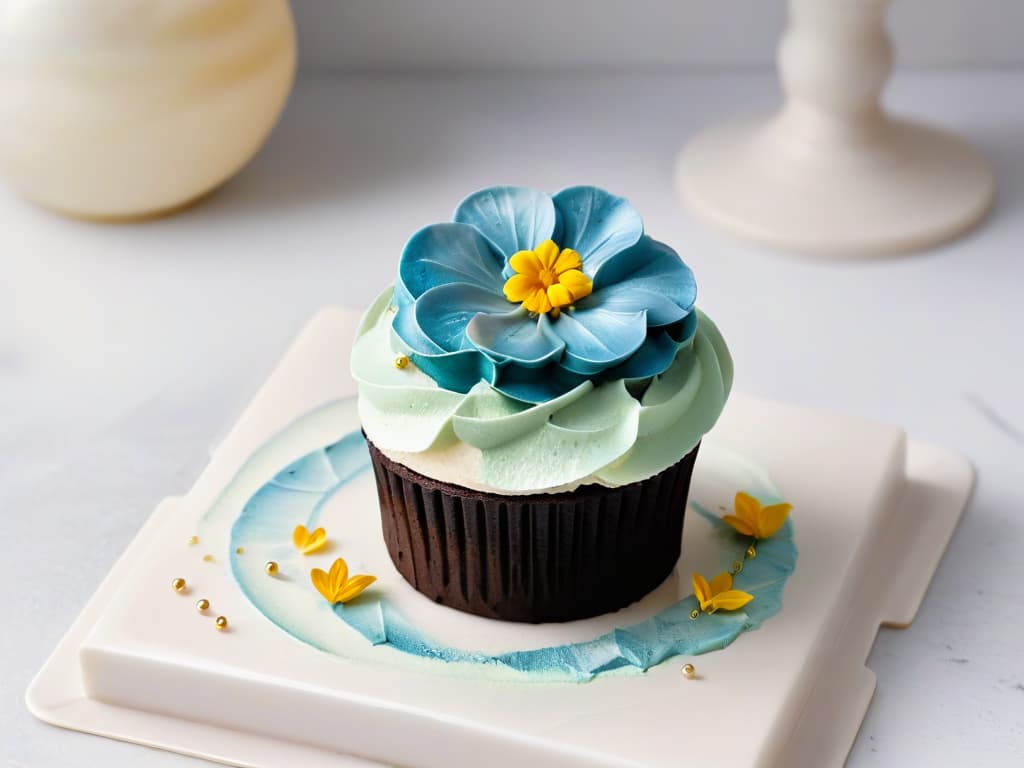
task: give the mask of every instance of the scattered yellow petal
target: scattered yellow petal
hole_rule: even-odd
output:
[[[347,582],[349,572],[347,562],[342,558],[338,558],[332,565],[329,572],[329,577],[333,585],[343,585]]]
[[[747,604],[753,599],[753,595],[739,590],[732,590],[733,577],[727,572],[723,572],[714,577],[709,584],[699,573],[693,573],[692,578],[694,593],[702,611],[712,614],[719,610],[735,610]]]
[[[314,586],[321,595],[329,601],[333,602],[333,598],[334,592],[329,574],[321,569],[313,569],[311,572],[311,580]]]
[[[755,530],[748,522],[734,515],[723,515],[723,521],[730,525],[741,534],[747,536],[755,536]]]
[[[712,613],[720,609],[728,611],[737,610],[753,600],[753,595],[739,590],[731,590],[726,592],[713,596],[711,600],[711,611]]]
[[[761,506],[760,502],[752,496],[744,492],[740,492],[736,494],[734,502],[734,508],[738,516],[752,525],[756,523],[759,517]]]
[[[758,538],[767,538],[775,534],[783,525],[789,513],[792,509],[792,505],[787,503],[782,503],[762,508],[761,532]]]
[[[783,526],[793,505],[786,503],[781,503],[763,507],[760,501],[746,493],[742,492],[736,494],[734,505],[736,514],[723,516],[723,521],[735,529],[742,535],[762,539],[769,538]]]
[[[345,603],[356,597],[374,582],[376,581],[376,577],[371,575],[363,574],[351,577],[337,595],[337,600],[342,603]]]
[[[338,558],[331,567],[329,573],[319,569],[313,569],[310,574],[312,583],[319,593],[331,604],[345,603],[351,600],[361,593],[376,580],[375,576],[364,574],[359,574],[349,578],[348,574],[349,570],[346,561],[342,558]]]
[[[311,554],[322,548],[326,543],[327,539],[325,529],[321,527],[316,529],[311,533],[302,525],[298,525],[293,532],[293,543],[296,549],[303,554]]]
[[[709,584],[711,594],[716,595],[732,590],[733,578],[731,574],[727,572],[722,572],[713,578]]]
[[[709,584],[700,574],[696,572],[692,574],[692,580],[694,593],[698,600],[702,605],[711,598],[711,590]]]

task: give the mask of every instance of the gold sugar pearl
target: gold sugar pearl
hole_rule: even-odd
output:
[[[404,355],[400,355],[394,359],[394,364],[397,369],[405,369],[409,365],[410,361],[408,357]]]
[[[683,672],[684,676],[688,679],[694,679],[696,675],[696,671],[694,665],[690,663],[686,663],[683,667]]]
[[[268,575],[273,576],[277,575],[279,572],[279,566],[277,562],[273,561],[268,561],[265,566],[265,571]]]
[[[691,611],[690,615],[690,619],[692,620],[696,620],[699,616],[700,614],[700,610],[695,608]]]
[[[211,554],[207,554],[202,557],[204,562],[206,562],[210,563],[214,562],[214,556]]]
[[[755,545],[751,544],[746,551],[746,557],[749,559],[754,559],[757,554],[756,550]]]
[[[215,626],[217,630],[222,631],[226,631],[228,627],[228,620],[223,616],[218,616],[215,620]]]
[[[203,598],[198,600],[196,604],[196,608],[200,613],[204,612],[208,610],[210,606],[209,600]]]
[[[244,547],[237,547],[235,551],[236,551],[236,554],[240,555],[244,554],[245,550]]]
[[[173,579],[172,583],[172,587],[176,592],[181,593],[185,592],[187,588],[187,584],[185,579],[180,577]]]
[[[188,544],[193,546],[197,544],[198,544],[199,540],[198,536],[192,535],[188,540]]]

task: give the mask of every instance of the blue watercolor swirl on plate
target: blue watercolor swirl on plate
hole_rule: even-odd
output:
[[[610,671],[646,670],[675,655],[696,655],[724,648],[743,633],[755,629],[781,609],[784,584],[795,569],[797,554],[790,520],[774,537],[758,543],[756,557],[745,562],[742,572],[735,576],[735,587],[753,594],[756,598],[741,610],[690,617],[699,604],[691,594],[643,621],[613,630],[587,641],[495,654],[463,649],[437,642],[418,629],[383,595],[368,591],[348,605],[334,605],[334,616],[373,645],[387,645],[398,651],[425,659],[481,665],[544,678],[583,682]],[[244,594],[264,616],[297,639],[329,652],[324,643],[308,633],[302,624],[283,614],[267,596],[267,577],[249,563],[244,564],[238,550],[279,551],[284,558],[294,554],[290,544],[293,527],[301,524],[312,530],[317,524],[323,507],[337,491],[370,469],[368,450],[358,429],[292,463],[257,490],[231,528],[231,568]],[[712,540],[720,546],[723,564],[743,559],[749,540],[738,535],[715,514],[691,500],[691,507],[714,527]],[[315,593],[308,580],[303,585]]]

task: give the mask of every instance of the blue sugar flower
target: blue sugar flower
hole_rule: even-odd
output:
[[[626,200],[594,187],[578,186],[551,195],[524,187],[494,187],[472,194],[457,207],[453,222],[429,225],[411,237],[402,254],[396,286],[393,331],[413,362],[445,389],[466,393],[481,379],[511,398],[530,403],[543,402],[565,393],[584,381],[643,380],[664,372],[696,331],[695,284],[692,272],[671,248],[645,235],[641,217]]]

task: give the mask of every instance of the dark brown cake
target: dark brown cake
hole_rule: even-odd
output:
[[[384,538],[393,563],[408,582],[435,602],[477,615],[504,620],[539,623],[580,619],[618,610],[648,594],[669,576],[679,559],[684,514],[693,467],[699,445],[678,462],[654,477],[616,488],[588,484],[568,493],[507,496],[477,491],[427,478],[384,456],[368,440],[379,496]]]

